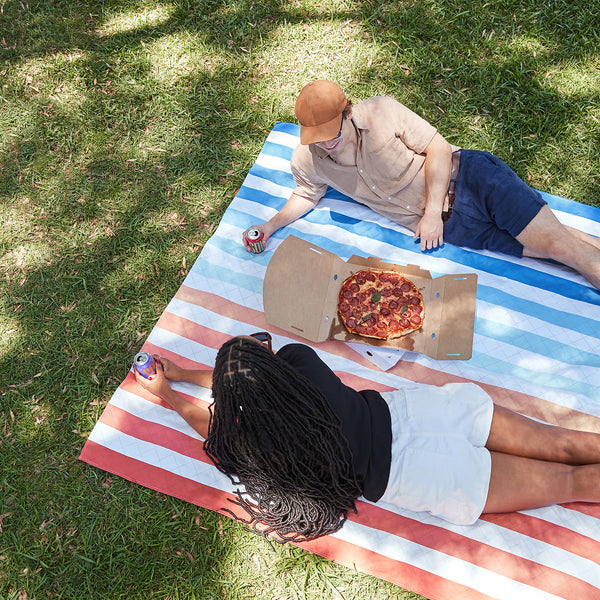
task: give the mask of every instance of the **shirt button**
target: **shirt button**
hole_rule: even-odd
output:
[[[372,186],[372,189],[375,190],[376,188],[376,186]]]
[[[362,173],[363,173],[363,169],[360,169],[359,172]]]
[[[388,197],[388,201],[391,201],[392,198],[390,197]]]

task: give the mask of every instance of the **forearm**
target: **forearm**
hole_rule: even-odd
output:
[[[198,385],[207,388],[212,389],[212,381],[213,369],[191,370],[184,370],[182,368],[180,376],[178,380]]]
[[[443,225],[442,214],[451,174],[452,152],[451,145],[437,132],[425,151],[425,178],[426,192],[424,213],[416,228],[415,237],[420,238],[421,251],[437,248],[443,244]]]
[[[207,405],[203,404],[197,405],[186,400],[172,389],[168,389],[160,397],[167,403],[203,438],[206,439],[208,435],[208,430],[210,418],[210,413]]]
[[[267,222],[263,227],[264,231],[269,237],[279,229],[286,226],[295,221],[311,210],[317,203],[298,194],[294,191],[282,209]]]
[[[452,159],[452,149],[450,145],[440,134],[436,134],[429,147],[426,155],[425,166],[426,198],[424,214],[430,216],[440,216],[443,210],[445,200],[450,180]]]

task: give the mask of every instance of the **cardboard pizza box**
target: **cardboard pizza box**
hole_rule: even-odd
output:
[[[346,262],[334,254],[291,234],[280,245],[274,253],[268,265],[263,284],[263,298],[265,315],[268,323],[314,342],[334,340],[394,348],[421,353],[439,360],[465,360],[471,358],[474,326],[477,280],[477,274],[455,274],[432,278],[429,272],[414,265],[400,265],[382,262],[379,258],[353,256]],[[378,340],[349,333],[339,318],[337,307],[340,287],[348,276],[366,267],[395,271],[412,280],[423,295],[425,310],[422,329],[393,340]]]

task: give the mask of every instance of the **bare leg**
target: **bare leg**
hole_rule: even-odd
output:
[[[500,453],[492,452],[492,467],[490,485],[483,513],[500,513],[533,508],[571,501],[600,502],[600,464],[574,466]]]
[[[600,434],[568,429],[539,422],[494,404],[494,411],[490,433],[486,446],[489,450],[512,455],[553,462],[575,465],[600,463]]]
[[[582,231],[569,226],[565,226],[570,232],[570,233],[585,242],[593,245],[600,250],[600,238],[595,237],[588,234]]]
[[[570,501],[600,502],[600,434],[572,430],[541,423],[499,406],[495,405],[490,434],[486,446],[491,451],[492,461],[491,479],[484,513],[510,512]]]
[[[516,238],[524,247],[524,256],[539,258],[548,258],[553,259],[576,270],[598,289],[600,289],[600,243],[596,238],[561,224],[546,204],[540,211]]]

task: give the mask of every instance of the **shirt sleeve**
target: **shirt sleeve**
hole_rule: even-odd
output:
[[[316,204],[325,194],[327,190],[327,183],[320,181],[312,162],[314,158],[307,145],[299,145],[294,151],[290,165],[296,188],[295,192],[300,195],[311,200]]]

